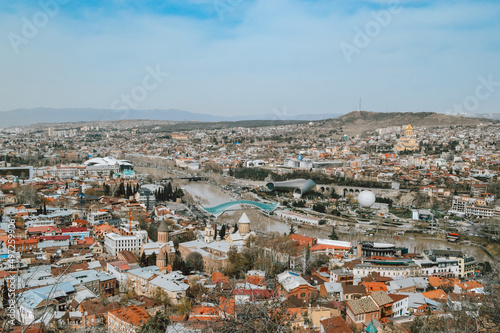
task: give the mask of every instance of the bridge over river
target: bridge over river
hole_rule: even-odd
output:
[[[279,203],[268,204],[255,201],[247,200],[238,200],[236,201],[231,201],[212,207],[201,207],[206,211],[211,214],[217,217],[221,215],[226,211],[235,206],[239,206],[243,207],[248,206],[252,206],[266,212],[270,212],[278,207]]]

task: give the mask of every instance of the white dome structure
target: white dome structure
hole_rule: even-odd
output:
[[[374,204],[376,199],[374,193],[370,191],[365,191],[367,190],[363,191],[358,195],[358,200],[359,204],[363,207],[370,207]]]
[[[130,161],[126,160],[118,160],[112,157],[96,157],[98,158],[93,158],[83,163],[85,166],[90,167],[111,167],[117,165],[121,167],[127,168],[131,168],[134,166],[133,165]]]

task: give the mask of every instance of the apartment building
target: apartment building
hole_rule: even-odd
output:
[[[114,233],[110,233],[105,236],[105,249],[107,253],[113,256],[117,256],[118,252],[126,250],[130,251],[137,255],[139,254],[143,242],[143,238],[135,235],[131,235],[125,236]]]

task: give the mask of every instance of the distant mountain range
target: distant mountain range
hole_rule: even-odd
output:
[[[194,113],[182,110],[171,109],[165,110],[125,110],[78,108],[59,109],[53,108],[34,108],[32,109],[19,109],[10,111],[0,112],[0,128],[16,126],[24,126],[42,123],[92,122],[101,121],[133,120],[138,119],[183,122],[224,122],[231,121],[264,120],[285,121],[289,120],[300,121],[315,121],[341,117],[351,118],[356,115],[351,121],[360,118],[366,121],[375,121],[382,120],[390,125],[398,119],[402,122],[410,122],[408,116],[417,117],[412,121],[422,122],[424,115],[429,125],[436,121],[444,120],[437,115],[445,116],[445,114],[439,114],[426,112],[410,113],[383,113],[363,111],[354,111],[350,113],[310,114],[293,115],[279,112],[238,116],[220,116],[208,114]],[[487,114],[472,114],[448,115],[448,120],[460,118],[476,118],[500,120],[500,113],[491,113]]]
[[[167,110],[122,110],[102,109],[80,108],[56,109],[57,108],[35,108],[33,109],[20,109],[4,112],[0,112],[0,128],[16,126],[24,126],[41,123],[91,122],[94,121],[112,121],[141,119],[171,121],[188,121],[209,122],[230,121],[253,120],[303,120],[310,121],[334,118],[342,114],[315,114],[293,115],[276,113],[239,116],[219,116],[207,114],[194,113],[182,110],[169,109]]]

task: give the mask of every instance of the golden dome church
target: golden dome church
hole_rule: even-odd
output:
[[[403,135],[398,141],[394,147],[394,151],[398,152],[403,151],[414,151],[419,149],[419,145],[415,137],[413,128],[410,123],[404,130],[404,134]]]

